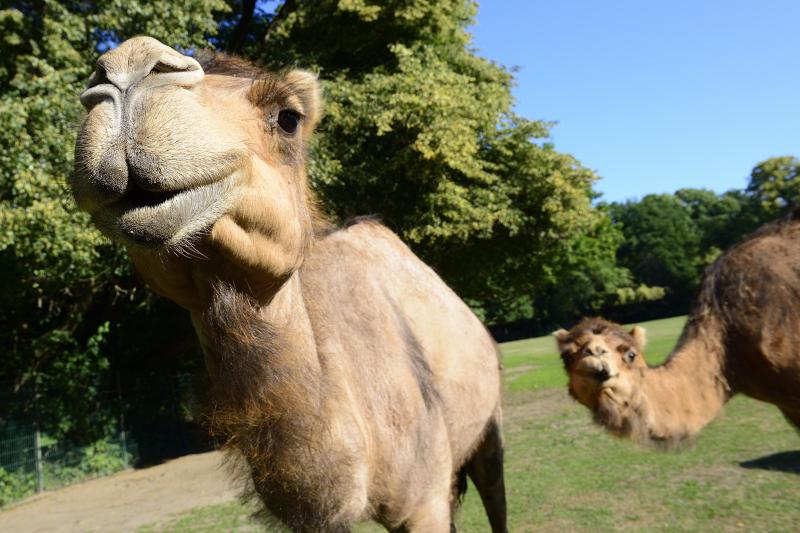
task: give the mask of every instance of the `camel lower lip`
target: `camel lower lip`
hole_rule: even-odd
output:
[[[207,185],[170,192],[152,192],[136,188],[127,192],[119,201],[95,214],[95,223],[110,237],[127,245],[143,246],[147,248],[173,247],[188,241],[209,228],[238,196],[231,192],[239,177],[237,172]]]

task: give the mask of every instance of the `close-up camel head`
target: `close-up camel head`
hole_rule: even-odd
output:
[[[311,222],[308,213],[262,213],[256,218],[247,204],[271,205],[278,210],[303,210],[306,189],[304,167],[305,145],[321,113],[317,77],[304,71],[291,71],[281,75],[267,74],[240,60],[216,56],[203,68],[197,60],[174,50],[149,37],[135,37],[100,57],[80,100],[88,112],[77,139],[75,156],[76,170],[72,185],[79,206],[91,214],[95,223],[107,236],[132,248],[177,251],[192,249],[200,235],[211,233],[213,239],[234,242],[247,238],[252,234],[277,234],[290,241],[301,241]],[[291,198],[293,202],[269,203],[267,197]],[[276,226],[275,222],[298,221],[294,227]],[[258,228],[267,218],[274,226]]]
[[[135,37],[101,56],[80,100],[88,111],[77,139],[72,189],[78,204],[105,235],[125,246],[141,278],[155,291],[189,310],[205,358],[209,398],[202,417],[212,434],[234,451],[264,507],[295,531],[349,531],[351,524],[372,518],[393,531],[449,531],[465,476],[470,476],[483,497],[493,532],[506,531],[498,352],[495,342],[469,308],[385,226],[365,219],[337,229],[317,212],[306,174],[306,147],[321,112],[319,83],[313,74],[295,70],[273,75],[237,58],[210,53],[198,61],[147,37]]]
[[[607,418],[614,412],[603,408],[610,399],[623,404],[627,403],[626,394],[633,395],[636,391],[636,385],[641,378],[642,372],[647,366],[643,353],[646,341],[646,331],[638,325],[627,331],[617,324],[598,318],[585,318],[569,331],[562,329],[553,332],[569,379],[568,389],[571,396],[594,412],[599,421],[613,429],[615,425],[625,423],[621,420],[611,420]]]

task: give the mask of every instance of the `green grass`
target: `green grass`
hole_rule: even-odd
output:
[[[629,442],[615,439],[591,423],[589,413],[566,396],[566,380],[551,336],[503,344],[506,391],[505,401],[506,471],[510,531],[526,531],[797,531],[800,527],[800,438],[774,407],[745,398],[735,398],[726,408],[724,414],[703,431],[696,441],[675,452],[641,448]],[[146,526],[139,533],[198,531],[251,531],[256,525],[247,518],[249,511],[238,502],[196,509],[165,523]],[[646,352],[650,363],[661,361],[672,349],[686,317],[676,317],[642,324],[648,329],[649,346]],[[461,532],[489,531],[475,488],[471,487],[456,520]],[[364,524],[355,529],[362,533],[383,531],[374,524]]]

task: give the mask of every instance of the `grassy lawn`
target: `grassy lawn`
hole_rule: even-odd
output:
[[[506,467],[510,531],[583,531],[610,530],[647,531],[800,531],[800,437],[783,419],[776,408],[745,398],[735,398],[726,408],[724,414],[703,431],[697,440],[678,452],[647,449],[611,437],[590,422],[590,413],[567,397],[564,374],[551,337],[504,343]],[[195,509],[168,522],[141,528],[140,533],[199,531],[255,531],[258,527],[248,519],[249,510],[237,503]],[[674,345],[685,316],[645,323],[648,333],[647,359],[652,363],[662,360]],[[471,486],[457,519],[460,532],[489,531],[477,493]],[[362,533],[384,530],[369,523],[356,529]]]

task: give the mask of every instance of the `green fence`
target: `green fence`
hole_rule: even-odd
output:
[[[117,427],[112,434],[89,444],[65,440],[56,440],[40,430],[34,416],[13,420],[0,420],[0,507],[42,492],[56,489],[85,480],[111,474],[137,465],[158,463],[164,459],[207,449],[210,445],[204,433],[192,421],[193,394],[189,376],[178,376],[166,387],[137,386],[123,392],[119,390],[109,391],[109,396],[120,404]],[[24,398],[4,398],[4,401],[15,401],[28,407],[37,400],[33,394]]]
[[[87,445],[77,445],[68,441],[56,441],[38,433],[35,428],[18,428],[14,437],[0,439],[0,505],[5,505],[43,491],[56,489],[67,485],[96,477],[108,475],[127,468],[137,461],[137,445],[122,434],[115,438],[109,438]]]

